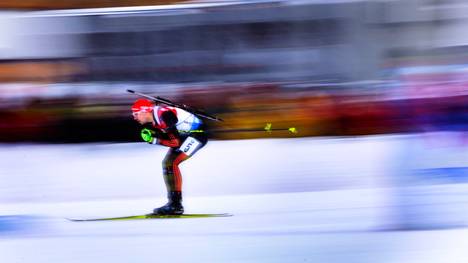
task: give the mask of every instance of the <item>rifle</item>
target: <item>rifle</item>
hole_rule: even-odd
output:
[[[143,93],[137,92],[133,90],[127,89],[127,92],[143,97],[144,97],[155,102],[162,103],[172,107],[176,107],[182,109],[195,115],[203,118],[215,121],[223,122],[224,120],[218,117],[210,115],[203,111],[187,105],[179,103],[176,103],[164,98],[157,96],[156,97],[148,95]]]

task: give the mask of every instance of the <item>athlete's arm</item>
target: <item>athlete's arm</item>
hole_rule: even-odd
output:
[[[161,117],[167,128],[163,131],[166,132],[160,136],[155,143],[160,144],[169,147],[179,147],[181,144],[180,136],[176,127],[178,120],[177,116],[171,111],[167,111],[163,113]]]

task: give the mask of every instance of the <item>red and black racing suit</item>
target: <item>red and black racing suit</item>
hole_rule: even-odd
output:
[[[176,126],[178,122],[177,112],[174,108],[162,106],[156,106],[153,115],[158,121],[153,125],[152,129],[155,130],[157,139],[153,143],[170,147],[162,163],[163,173],[164,179],[168,193],[173,192],[182,192],[182,176],[179,168],[179,164],[193,156],[196,152],[206,145],[208,138],[206,133],[203,128],[203,123],[197,130],[191,131],[179,131]],[[187,151],[190,145],[181,148],[182,145],[187,145],[186,141],[189,140],[193,141],[194,138],[196,141],[196,147],[188,151]]]

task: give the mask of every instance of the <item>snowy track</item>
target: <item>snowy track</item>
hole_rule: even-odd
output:
[[[0,262],[164,262],[373,262],[441,262],[468,262],[468,230],[464,228],[465,218],[460,218],[462,225],[455,225],[439,219],[433,228],[422,227],[418,232],[400,228],[405,218],[411,221],[413,217],[401,218],[409,209],[403,210],[398,200],[405,192],[395,185],[392,162],[400,162],[394,155],[400,150],[401,138],[392,136],[383,138],[324,140],[316,139],[239,141],[235,142],[213,142],[199,155],[182,166],[186,192],[184,204],[188,213],[233,213],[233,217],[222,218],[176,219],[100,222],[69,222],[66,217],[84,217],[121,216],[145,213],[164,202],[162,180],[159,176],[159,156],[165,153],[159,148],[143,145],[19,146],[4,146],[0,152],[4,161],[0,178]],[[457,192],[451,191],[450,204],[459,206],[466,200],[464,184],[456,184]],[[137,161],[143,155],[145,161],[157,159],[154,170],[146,173]],[[255,156],[260,156],[256,166],[246,161]],[[406,202],[417,210],[417,201]],[[212,170],[205,168],[215,160]],[[434,204],[441,200],[425,199]]]

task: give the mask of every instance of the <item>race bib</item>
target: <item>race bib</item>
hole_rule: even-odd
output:
[[[192,137],[188,137],[180,147],[179,150],[183,152],[188,156],[191,156],[194,152],[201,144],[202,143]]]

